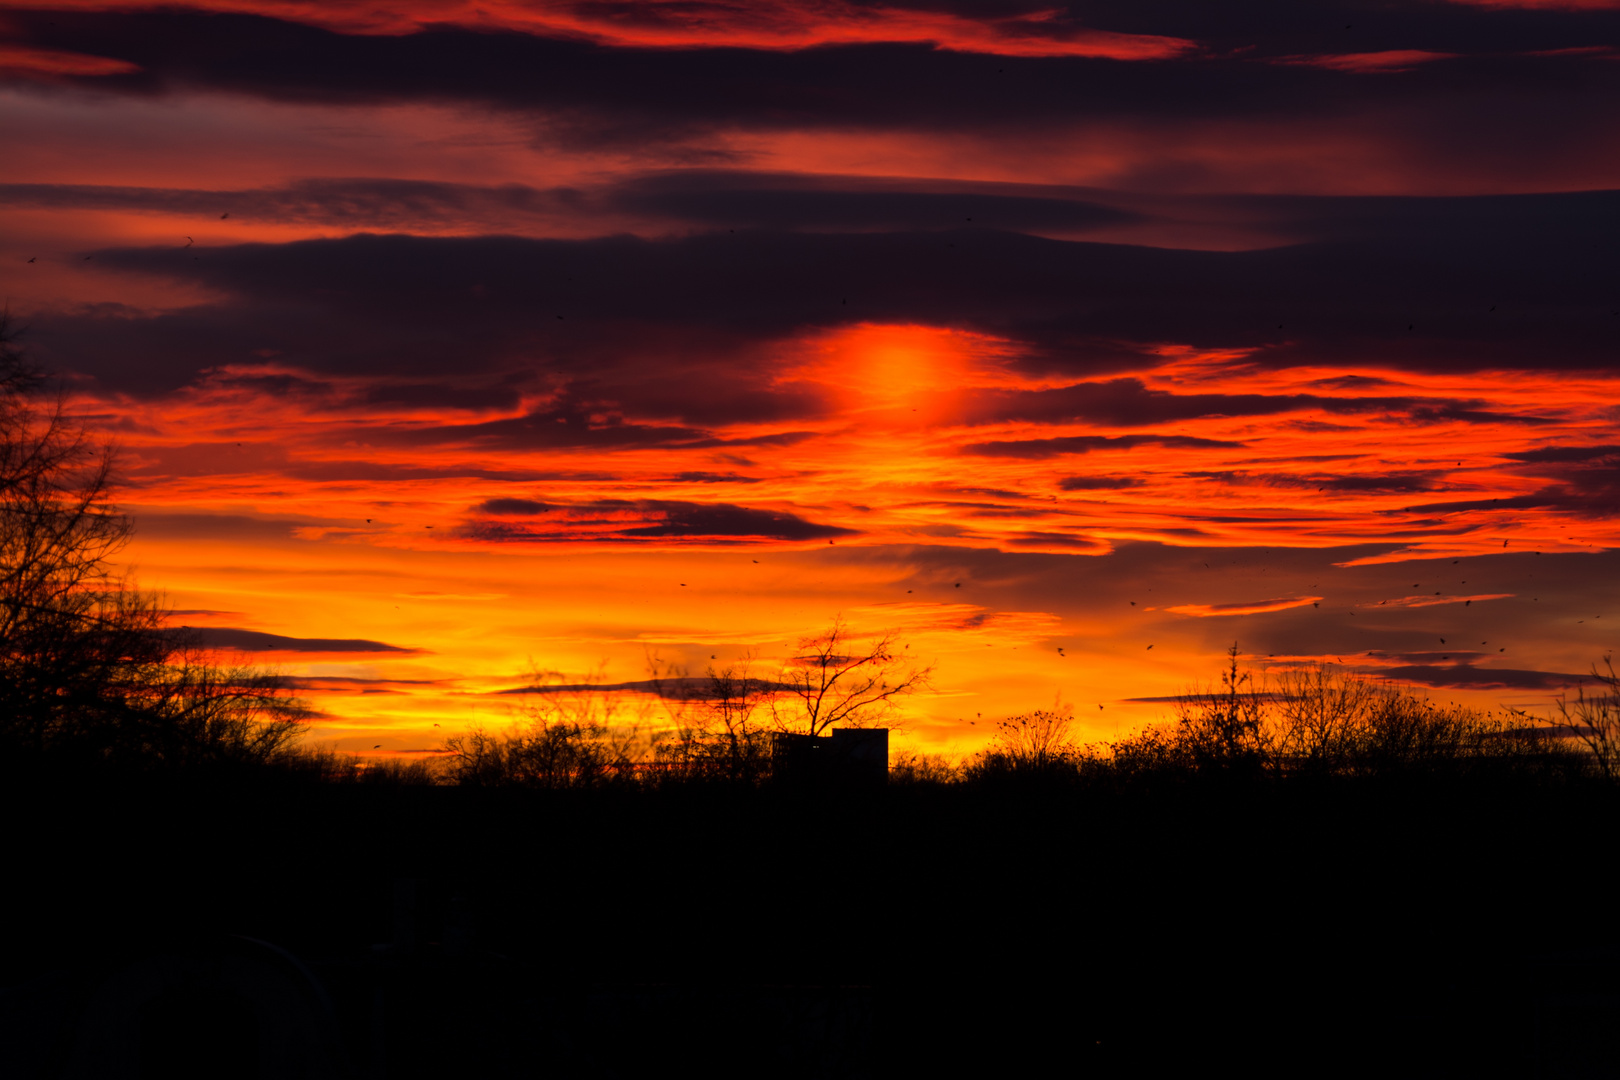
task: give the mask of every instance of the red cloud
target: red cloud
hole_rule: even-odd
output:
[[[1228,616],[1264,613],[1286,610],[1320,602],[1324,598],[1319,596],[1280,598],[1251,602],[1209,605],[1201,604],[1191,604],[1174,606],[1163,609],[1173,613],[1197,617]]]
[[[581,38],[619,47],[668,48],[728,47],[779,50],[868,43],[919,43],[955,51],[1031,57],[1075,56],[1128,60],[1165,60],[1194,50],[1196,43],[1176,37],[1095,30],[1075,23],[1056,10],[977,18],[952,13],[837,2],[750,4],[680,0],[645,0],[633,5],[507,0],[417,0],[413,3],[336,4],[303,0],[198,0],[187,7],[214,12],[234,12],[273,17],[347,34],[402,35],[444,26],[527,32],[542,36]],[[105,11],[105,0],[67,0],[54,6]]]
[[[1405,71],[1423,63],[1452,57],[1457,54],[1417,50],[1387,50],[1383,51],[1290,58],[1282,62],[1356,73],[1385,73]]]
[[[60,50],[8,44],[0,44],[0,75],[25,74],[31,76],[105,76],[129,74],[141,70],[138,66],[127,61]]]

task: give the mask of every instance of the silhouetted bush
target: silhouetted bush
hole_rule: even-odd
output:
[[[1089,756],[1069,738],[1073,725],[1072,709],[1059,705],[1051,709],[1019,714],[997,722],[992,746],[968,762],[963,771],[965,778],[982,781],[997,779],[1063,779],[1077,776],[1083,760]]]
[[[1585,764],[1541,725],[1521,713],[1492,713],[1457,705],[1442,705],[1411,691],[1319,666],[1281,672],[1273,688],[1258,683],[1253,674],[1239,669],[1234,647],[1219,687],[1183,697],[1174,726],[1136,734],[1107,745],[1104,756],[1122,773],[1135,776],[1176,771],[1275,778],[1308,776],[1369,777],[1458,770],[1580,771]]]
[[[644,717],[625,717],[622,697],[602,687],[599,674],[580,684],[564,684],[560,673],[531,670],[528,700],[517,709],[520,719],[512,729],[496,734],[480,728],[446,738],[444,749],[448,752],[438,766],[447,782],[468,786],[497,787],[509,786],[541,789],[594,788],[633,783],[648,751]]]
[[[963,768],[946,755],[919,753],[907,751],[896,755],[890,767],[890,781],[895,784],[942,785],[958,782],[962,779]]]
[[[548,789],[601,787],[634,780],[637,764],[614,739],[610,730],[600,725],[565,723],[539,723],[496,735],[479,728],[446,740],[445,775],[450,782],[471,786],[514,786]]]
[[[438,756],[405,760],[397,758],[368,758],[327,748],[296,745],[275,760],[275,774],[287,780],[314,785],[389,787],[433,786],[445,783],[445,767]]]
[[[686,685],[684,677],[649,658],[654,684],[669,713],[672,725],[655,737],[648,776],[660,784],[697,782],[754,785],[770,778],[774,731],[765,722],[767,706],[777,687],[752,675],[749,659],[720,668],[710,667],[699,693],[673,693],[672,678]]]

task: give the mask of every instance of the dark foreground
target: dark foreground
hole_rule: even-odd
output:
[[[1620,955],[1613,951],[1617,799],[1601,784],[1430,778],[1354,783],[1238,784],[1217,778],[1158,791],[903,785],[863,792],[690,789],[619,792],[514,792],[442,787],[14,782],[8,786],[0,1072],[7,1076],[641,1077],[694,1073],[713,1077],[1278,1075],[1607,1076],[1620,1075]]]

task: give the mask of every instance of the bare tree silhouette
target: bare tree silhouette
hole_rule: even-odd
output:
[[[901,699],[928,688],[934,668],[908,658],[896,632],[887,632],[863,642],[840,616],[822,633],[800,640],[795,654],[784,666],[776,681],[783,689],[771,698],[772,720],[779,731],[817,736],[836,725],[867,728],[894,715]]]
[[[1555,704],[1557,716],[1544,721],[1547,726],[1560,728],[1560,733],[1576,738],[1590,753],[1599,771],[1606,780],[1620,779],[1620,673],[1616,672],[1612,655],[1605,655],[1601,669],[1594,663],[1591,673],[1597,687],[1590,693],[1584,685],[1577,685],[1575,701],[1570,701],[1566,691]]]
[[[71,421],[64,394],[44,395],[44,377],[20,354],[13,320],[0,314],[0,744],[9,752],[75,751],[106,759],[177,762],[200,757],[266,761],[286,751],[297,737],[303,710],[275,678],[259,671],[223,668],[166,628],[160,598],[138,589],[109,562],[131,537],[131,521],[112,504],[114,450]]]

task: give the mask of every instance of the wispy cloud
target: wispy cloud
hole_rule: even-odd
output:
[[[1320,596],[1302,596],[1277,598],[1268,600],[1207,605],[1203,604],[1189,604],[1166,607],[1164,610],[1177,614],[1199,617],[1247,615],[1281,611],[1320,603],[1324,598]]]

